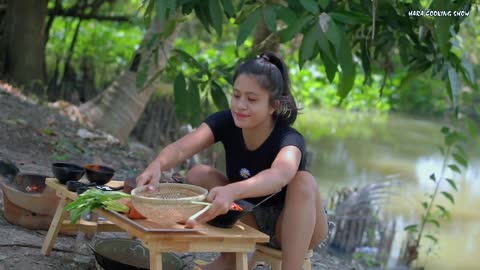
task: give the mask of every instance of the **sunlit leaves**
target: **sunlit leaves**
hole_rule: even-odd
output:
[[[439,209],[440,213],[440,216],[443,217],[447,217],[449,216],[449,212],[448,211],[444,206],[436,204],[438,205],[435,206]]]
[[[469,134],[472,137],[478,136],[478,130],[477,126],[475,122],[469,118],[466,118],[466,127]]]
[[[278,15],[278,19],[279,18],[288,25],[292,25],[296,20],[297,22],[297,15],[290,9],[284,6],[280,5],[271,5],[275,8],[274,9]]]
[[[458,166],[454,164],[450,164],[449,166],[448,164],[448,168],[449,168],[453,171],[459,174],[461,174],[461,171]]]
[[[453,195],[445,191],[442,191],[441,194],[444,195],[445,199],[446,197],[453,205],[455,202],[454,197],[452,196]]]
[[[450,35],[450,27],[452,27],[452,18],[449,16],[434,16],[435,26],[435,33],[440,50],[444,57],[447,58],[449,53],[450,47],[450,41],[449,43]],[[435,10],[445,10],[443,11],[451,10],[451,2],[449,1],[438,0],[434,0],[431,7]]]
[[[452,155],[455,161],[459,163],[461,165],[466,168],[467,166],[468,168],[468,162],[465,158],[465,157],[460,154],[456,153],[453,153]]]
[[[447,181],[452,188],[456,191],[458,191],[458,189],[453,179],[448,178],[444,179]]]
[[[186,79],[183,73],[179,73],[175,79],[174,84],[174,93],[176,114],[180,121],[186,123],[191,123],[194,125],[198,125],[201,116],[200,111],[200,95],[198,87],[196,83],[192,80],[188,80],[188,85]]]
[[[223,22],[223,10],[220,4],[219,0],[208,0],[208,4],[210,15],[211,20],[213,27],[219,36],[221,36],[223,27],[222,28]]]
[[[299,60],[299,64],[300,68],[302,67],[305,62],[306,61],[311,59],[315,56],[317,52],[315,50],[316,36],[317,32],[315,28],[312,28],[305,34],[304,35],[301,46],[299,52],[300,55]]]
[[[428,235],[425,235],[425,237],[431,240],[435,243],[439,242],[438,241],[438,239],[434,236],[430,234],[426,234]]]
[[[429,178],[434,182],[436,182],[436,178],[434,173],[432,173]]]
[[[312,15],[308,15],[300,18],[294,22],[284,29],[279,32],[280,41],[282,42],[286,42],[292,39],[298,34],[300,33],[305,24],[313,19]]]
[[[365,14],[363,13],[350,11],[340,10],[339,11],[331,12],[329,14],[333,19],[339,22],[341,22],[345,24],[355,25],[356,24],[370,24],[371,22],[371,18]]]
[[[228,18],[234,17],[235,15],[235,9],[233,5],[231,0],[222,0],[223,10],[224,8],[225,14],[226,14]]]
[[[453,104],[453,107],[456,108],[457,106],[457,101],[460,90],[460,80],[458,75],[456,71],[453,67],[449,65],[448,68],[448,80],[449,84],[447,84],[448,88],[447,89],[448,96],[449,96]]]
[[[307,10],[312,13],[317,14],[319,13],[318,4],[313,0],[299,0],[299,1],[303,7]]]
[[[277,15],[275,10],[271,5],[267,5],[262,11],[265,24],[267,27],[271,32],[275,32],[277,27],[276,22],[276,17]]]
[[[318,0],[319,5],[322,9],[326,9],[330,1],[331,0]]]
[[[335,24],[333,20],[330,20],[328,29],[326,34],[328,39],[333,43],[336,49],[336,55],[341,68],[340,78],[338,90],[338,94],[341,98],[342,101],[349,92],[353,86],[355,78],[355,65],[353,59],[351,48],[347,38],[346,34],[343,29]]]
[[[248,16],[240,25],[239,34],[238,32],[237,41],[237,47],[242,45],[255,27],[260,18],[261,14],[260,10],[256,9],[254,12],[249,15]]]
[[[214,102],[218,110],[224,110],[229,108],[229,105],[226,97],[225,94],[222,89],[217,83],[213,82],[211,86],[211,95]]]
[[[414,224],[413,225],[409,225],[404,228],[404,230],[410,232],[414,233],[418,232],[418,225]]]

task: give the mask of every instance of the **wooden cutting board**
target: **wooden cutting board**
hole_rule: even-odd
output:
[[[107,211],[112,215],[124,222],[141,230],[145,232],[195,232],[206,231],[207,229],[203,224],[196,224],[195,228],[189,229],[185,228],[184,226],[176,223],[169,223],[167,222],[163,224],[156,223],[151,221],[147,219],[135,219],[133,220],[129,218],[124,214],[111,211]]]

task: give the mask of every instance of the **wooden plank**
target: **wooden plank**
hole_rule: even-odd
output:
[[[62,231],[75,232],[79,230],[85,232],[85,233],[108,232],[118,232],[123,231],[123,230],[113,223],[109,221],[100,221],[96,222],[81,220],[77,223],[73,224],[71,224],[70,220],[64,220],[61,229]]]
[[[213,241],[207,238],[202,239],[198,239],[194,241],[182,239],[183,238],[171,239],[161,239],[151,238],[144,241],[149,247],[153,247],[160,252],[206,252],[204,251],[213,252],[249,252],[255,250],[255,241],[250,240],[224,241],[216,240],[218,241]]]
[[[206,231],[205,226],[200,225],[195,228],[191,229],[187,229],[182,225],[175,223],[171,223],[159,224],[151,221],[147,219],[137,219],[133,220],[129,218],[124,214],[119,213],[110,211],[102,210],[109,213],[107,214],[103,213],[104,215],[108,215],[110,217],[115,217],[115,219],[130,225],[136,227],[140,230],[146,233],[149,232],[155,233],[156,232],[191,232]]]
[[[53,218],[49,229],[41,249],[41,253],[47,256],[51,255],[50,254],[56,239],[59,231],[62,226],[63,220],[65,219],[66,213],[63,209],[67,203],[67,198],[62,196],[58,204],[55,214]]]
[[[147,228],[141,224],[145,224],[146,220],[130,220],[124,215],[101,209],[94,210],[99,214],[112,222],[129,233],[141,238],[154,237],[157,239],[179,239],[179,238],[191,241],[195,241],[201,239],[207,239],[211,241],[217,240],[234,239],[246,239],[261,243],[265,243],[269,241],[269,236],[248,226],[245,224],[239,222],[232,229],[226,229],[214,227],[207,224],[202,224],[200,228],[191,230],[185,229],[180,226],[173,228],[160,228],[151,227]]]
[[[150,255],[149,254],[150,262],[150,269],[153,270],[162,270],[163,266],[162,253],[155,249],[154,247],[152,248],[149,247]]]
[[[237,252],[235,253],[236,259],[236,270],[247,270],[248,268],[248,253],[246,252]]]

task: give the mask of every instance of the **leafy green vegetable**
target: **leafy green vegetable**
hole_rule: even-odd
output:
[[[76,200],[71,202],[65,206],[64,210],[70,211],[70,219],[72,224],[78,221],[82,214],[88,213],[97,208],[102,208],[113,211],[120,212],[128,212],[129,208],[116,200],[131,197],[131,195],[122,192],[114,191],[102,191],[95,189],[89,189],[89,190],[81,194]]]

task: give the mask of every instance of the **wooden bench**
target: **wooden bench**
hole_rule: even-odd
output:
[[[94,210],[95,213],[105,218],[108,222],[89,222],[81,221],[77,224],[69,224],[64,208],[67,203],[77,198],[77,194],[73,192],[68,191],[65,185],[60,184],[55,178],[47,178],[46,183],[49,187],[53,188],[60,200],[51,224],[41,250],[42,254],[49,256],[50,254],[60,229],[66,227],[73,230],[75,229],[89,232],[118,231],[125,231],[141,240],[145,246],[149,249],[150,255],[150,270],[162,270],[162,252],[231,252],[236,253],[236,263],[235,270],[248,270],[248,260],[247,256],[248,252],[254,251],[257,243],[267,243],[269,240],[269,236],[252,228],[247,225],[240,222],[235,225],[232,229],[224,229],[206,225],[202,225],[198,228],[191,230],[184,229],[182,226],[165,228],[158,227],[158,224],[145,220],[130,220],[125,215],[101,209]],[[123,183],[118,181],[111,181],[110,186],[117,186]]]

